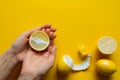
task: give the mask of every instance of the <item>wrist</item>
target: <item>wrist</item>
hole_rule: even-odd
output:
[[[13,56],[14,61],[18,62],[16,63],[20,62],[17,57],[17,53],[15,52],[13,48],[10,47],[7,52],[9,53],[7,54],[11,54],[9,55]]]
[[[9,48],[6,53],[6,57],[7,55],[10,59],[11,57],[11,63],[16,64],[20,63],[19,62],[19,61],[16,56],[16,54],[15,54],[13,49],[11,48]]]
[[[18,79],[19,80],[40,80],[41,78],[41,76],[36,76],[28,73],[24,73],[22,71]]]
[[[17,66],[18,62],[18,61],[16,57],[10,48],[0,57],[0,80],[6,80],[6,79],[11,73],[16,66]]]
[[[20,80],[34,80],[34,77],[32,75],[28,74],[20,74],[19,78],[17,79]]]

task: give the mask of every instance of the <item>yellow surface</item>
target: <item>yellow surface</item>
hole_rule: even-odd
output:
[[[57,33],[56,31],[57,37],[55,43],[58,49],[57,50],[57,54],[54,67],[47,73],[43,79],[44,80],[120,80],[120,76],[119,78],[120,72],[120,43],[120,14],[120,1],[118,0],[1,0],[0,3],[0,53],[2,54],[12,43],[17,37],[19,34],[29,29],[48,23],[52,24],[53,26],[57,28]],[[92,55],[91,64],[88,70],[84,71],[76,72],[72,72],[66,77],[60,77],[62,76],[56,74],[56,64],[62,55],[67,54],[71,56],[74,60],[75,63],[79,63],[82,61],[79,57],[77,51],[80,46],[84,45],[87,51],[91,53]],[[116,52],[110,56],[104,56],[100,55],[97,49],[97,42],[99,38],[100,38],[107,35],[111,36],[116,39],[118,43],[118,47]],[[108,58],[113,61],[114,61],[117,66],[117,72],[111,77],[104,77],[96,73],[95,66],[95,62],[100,58]]]

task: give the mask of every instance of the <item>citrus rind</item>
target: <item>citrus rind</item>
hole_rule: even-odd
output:
[[[42,31],[36,31],[32,33],[29,39],[29,43],[32,48],[37,51],[41,51],[47,48],[50,42],[49,38],[47,34],[48,33],[46,33]]]

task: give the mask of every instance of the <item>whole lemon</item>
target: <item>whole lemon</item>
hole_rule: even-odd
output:
[[[96,64],[96,68],[98,72],[104,75],[111,75],[117,71],[116,66],[117,65],[113,64],[115,63],[110,60],[105,59],[102,59],[98,60]]]

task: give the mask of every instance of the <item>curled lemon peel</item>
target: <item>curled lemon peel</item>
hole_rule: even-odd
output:
[[[74,63],[72,58],[68,55],[64,55],[60,60],[58,63],[58,67],[57,67],[59,72],[63,74],[66,74],[67,72],[67,74],[71,72],[71,70],[75,71],[79,71],[87,69],[90,65],[90,62],[91,56],[89,53],[87,56],[86,54],[86,59],[81,63],[77,65],[75,64]],[[62,60],[61,61],[61,59],[62,59]]]

